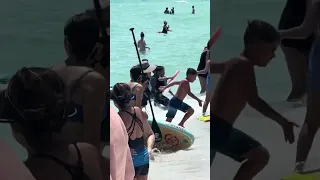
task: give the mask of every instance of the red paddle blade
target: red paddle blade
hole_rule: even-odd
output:
[[[217,27],[219,28],[214,32],[209,41],[209,45],[208,49],[210,49],[220,37],[222,33],[222,31],[221,27]]]

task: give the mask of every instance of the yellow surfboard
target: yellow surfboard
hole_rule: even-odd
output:
[[[294,173],[291,175],[285,177],[280,180],[320,180],[320,172],[314,172],[316,173],[312,173],[302,174]]]
[[[210,115],[206,115],[204,116],[200,116],[198,119],[203,122],[209,122],[210,120]]]

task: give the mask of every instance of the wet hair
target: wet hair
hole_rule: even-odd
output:
[[[145,36],[143,32],[141,32],[140,37],[143,38]]]
[[[251,20],[253,21],[248,21],[248,24],[246,30],[244,34],[244,43],[246,47],[248,44],[261,43],[272,43],[276,42],[280,40],[280,36],[276,28],[269,23],[264,21],[258,20]]]
[[[113,86],[113,87],[110,99],[111,99],[118,105],[120,109],[125,109],[128,105],[133,96],[131,92],[130,86],[128,84],[124,83],[118,83]]]
[[[164,68],[163,66],[157,66],[155,70],[153,71],[156,72],[156,73],[161,71],[165,69]]]
[[[194,6],[191,7],[194,8]]]
[[[148,80],[146,74],[141,72],[141,70],[140,65],[136,65],[134,66],[130,69],[130,71],[131,77],[133,82],[143,83]]]
[[[188,68],[186,72],[187,77],[189,75],[197,75],[197,71],[196,70],[192,68]]]
[[[101,26],[100,23],[97,18],[93,16],[88,13],[81,13],[73,16],[66,22],[64,29],[65,40],[68,40],[71,46],[71,49],[78,61],[85,61],[88,57],[91,52],[98,41],[100,37],[100,30]]]
[[[32,67],[34,68],[23,68],[16,73],[9,82],[7,89],[1,95],[2,101],[0,115],[2,119],[9,119],[11,123],[17,124],[22,128],[22,132],[28,144],[35,149],[44,149],[49,148],[49,146],[52,141],[52,133],[61,131],[66,121],[65,116],[65,96],[64,98],[65,90],[64,83],[57,73],[48,68]]]

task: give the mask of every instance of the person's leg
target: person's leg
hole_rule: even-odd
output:
[[[168,111],[166,115],[166,118],[167,116],[166,122],[172,122],[172,121],[176,114],[177,110],[177,109],[174,108],[169,106]]]
[[[291,80],[292,86],[291,91],[287,99],[287,101],[293,101],[300,100],[304,95],[306,91],[306,80],[307,62],[307,58],[306,54],[308,53],[303,53],[296,48],[290,47],[285,44],[281,46],[281,47],[284,53],[287,66]],[[289,42],[296,43],[293,41],[298,41],[296,40],[286,40],[285,42],[291,43]]]
[[[296,160],[297,165],[295,171],[299,172],[303,170],[303,164],[306,160],[308,156],[310,150],[312,146],[313,141],[318,129],[320,124],[319,119],[320,114],[319,110],[320,104],[320,91],[310,91],[308,92],[307,103],[307,110],[304,124],[303,125],[300,132],[297,145]]]
[[[179,109],[180,111],[185,112],[185,114],[181,121],[178,125],[184,127],[184,123],[194,114],[194,109],[185,103],[183,101]]]
[[[306,109],[307,109],[305,121],[300,132],[297,146],[296,159],[296,163],[295,171],[299,172],[303,170],[304,162],[307,158],[313,142],[313,140],[319,127],[320,123],[318,118],[320,114],[318,109],[320,105],[320,60],[319,62],[320,56],[320,41],[316,39],[310,53],[308,74],[307,75],[307,105]]]
[[[227,143],[222,146],[218,151],[219,152],[243,164],[240,167],[233,180],[250,180],[254,178],[268,163],[270,156],[267,150],[258,142],[251,137],[241,131],[234,128],[231,133]]]
[[[204,93],[206,89],[206,77],[199,75],[198,74],[198,78],[200,83],[201,90],[200,93]]]
[[[147,180],[148,179],[149,165],[150,164],[145,164],[147,165],[143,165],[142,168],[141,172],[140,173],[136,178],[138,179],[136,180]]]

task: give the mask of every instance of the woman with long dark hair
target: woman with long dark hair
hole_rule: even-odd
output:
[[[54,180],[58,179],[65,180],[101,180],[101,171],[98,153],[96,148],[90,144],[78,142],[76,143],[67,143],[63,141],[56,140],[55,136],[59,134],[67,121],[65,110],[66,106],[65,95],[65,86],[59,75],[54,71],[48,68],[42,68],[35,67],[31,68],[23,68],[16,73],[9,82],[6,90],[1,93],[2,103],[0,117],[9,121],[11,125],[15,139],[28,151],[28,157],[25,163],[35,178],[42,180]]]
[[[119,110],[119,114],[122,119],[125,126],[127,130],[129,141],[129,148],[133,150],[132,158],[135,170],[135,178],[138,180],[147,180],[148,176],[149,168],[149,160],[155,140],[155,136],[147,120],[143,117],[142,113],[142,109],[136,106],[130,106],[129,102],[132,98],[131,88],[125,83],[117,83],[113,88],[112,92],[111,97],[115,105]],[[145,144],[146,141],[147,147]]]

